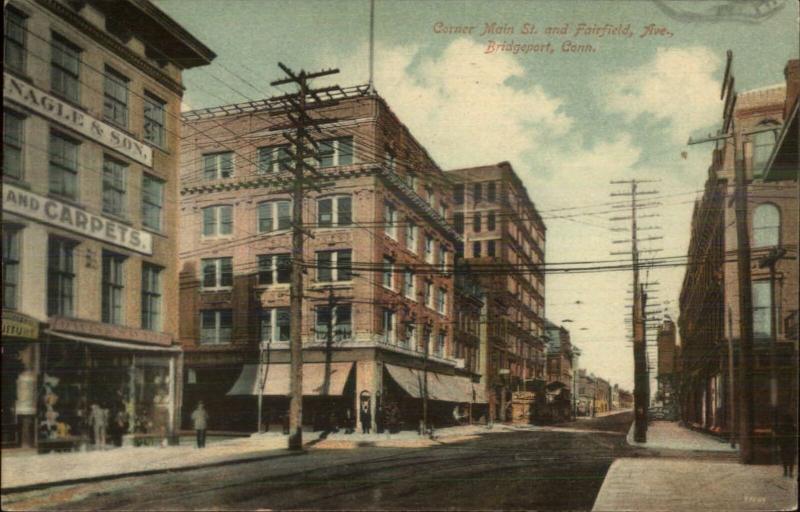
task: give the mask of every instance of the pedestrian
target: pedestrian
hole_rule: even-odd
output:
[[[370,401],[362,401],[360,408],[360,420],[362,424],[362,434],[368,434],[370,433],[372,417],[371,416],[370,405]]]
[[[204,407],[203,401],[199,401],[196,408],[191,416],[196,433],[197,445],[198,448],[205,448],[206,432],[207,428],[208,414]]]
[[[796,453],[797,455],[797,439],[796,428],[791,414],[785,414],[779,422],[775,433],[779,447],[781,459],[783,467],[783,476],[792,478]]]
[[[351,408],[346,408],[345,415],[345,434],[352,434],[355,428],[354,425],[355,421],[352,412]]]
[[[106,444],[106,433],[108,421],[108,410],[101,408],[97,403],[91,405],[91,409],[89,417],[89,422],[93,429],[95,445],[100,448],[104,448]]]

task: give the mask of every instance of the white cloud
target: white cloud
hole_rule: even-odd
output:
[[[671,142],[684,143],[693,131],[713,124],[718,121],[720,115],[719,82],[713,78],[721,64],[720,58],[708,48],[702,47],[684,48],[659,48],[651,61],[639,67],[624,71],[620,74],[607,77],[605,90],[606,104],[610,110],[624,114],[629,121],[646,114],[659,121],[668,121],[670,128],[669,134]]]

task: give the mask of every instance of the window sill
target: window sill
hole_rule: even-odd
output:
[[[227,234],[225,235],[201,235],[201,240],[206,240],[210,241],[217,240],[230,240],[236,237],[232,234]]]
[[[255,284],[256,289],[263,290],[280,290],[289,289],[292,285],[289,283],[275,283],[271,284]]]
[[[353,286],[353,280],[349,280],[347,281],[331,281],[315,282],[308,287],[314,289],[340,288],[349,288]]]
[[[277,230],[259,231],[258,232],[259,235],[270,235],[285,234],[289,234],[291,231],[291,227],[289,228],[279,229]],[[229,235],[225,235],[223,236],[227,236]]]
[[[201,287],[200,291],[203,293],[207,293],[224,292],[232,291],[233,287],[234,286],[230,286],[226,287],[212,287],[214,288],[208,287]]]

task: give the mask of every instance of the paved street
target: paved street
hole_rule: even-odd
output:
[[[363,448],[352,450],[313,450],[299,456],[170,474],[130,478],[67,486],[3,496],[3,508],[16,510],[25,509],[115,510],[220,509],[487,509],[590,510],[613,458],[631,452],[625,445],[625,435],[632,419],[628,414],[575,422],[587,430],[518,432],[485,435],[476,440],[424,449],[380,448]]]

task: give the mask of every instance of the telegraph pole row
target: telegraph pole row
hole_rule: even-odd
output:
[[[272,86],[295,84],[298,88],[297,92],[271,98],[271,100],[282,103],[285,107],[269,112],[273,115],[285,116],[289,121],[288,125],[272,128],[276,130],[285,129],[284,135],[291,145],[290,156],[294,162],[292,169],[294,176],[292,191],[292,245],[290,299],[290,378],[289,433],[288,446],[289,450],[302,450],[302,382],[303,378],[302,345],[303,271],[304,237],[308,234],[303,227],[304,185],[306,181],[306,171],[314,177],[321,177],[314,166],[308,163],[310,159],[319,161],[319,147],[309,133],[310,127],[321,133],[319,126],[336,120],[309,117],[310,110],[337,104],[332,100],[322,100],[317,94],[334,90],[341,91],[339,86],[312,89],[309,85],[309,80],[338,73],[338,68],[309,73],[303,70],[296,73],[280,62],[279,66],[288,77],[271,82]]]
[[[612,193],[611,196],[631,196],[631,201],[630,205],[631,213],[629,217],[617,217],[610,220],[631,220],[631,231],[630,240],[614,240],[613,243],[631,243],[631,251],[612,252],[611,254],[630,254],[632,259],[633,279],[633,301],[631,315],[633,328],[634,376],[634,409],[635,415],[634,436],[635,442],[646,442],[647,420],[647,413],[649,397],[649,382],[647,365],[646,342],[646,296],[644,292],[644,285],[640,284],[639,267],[640,252],[655,252],[657,249],[639,250],[639,242],[660,239],[660,236],[638,239],[637,208],[645,206],[657,206],[659,203],[643,203],[638,201],[639,196],[659,193],[655,190],[639,191],[638,184],[653,180],[626,180],[610,182],[616,185],[630,185],[630,192]]]

